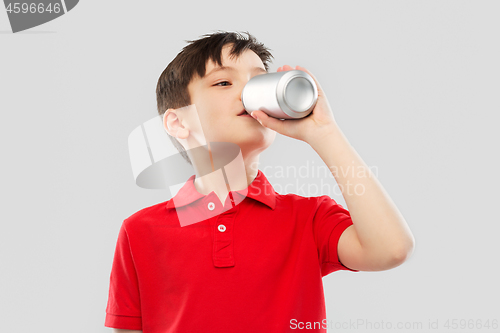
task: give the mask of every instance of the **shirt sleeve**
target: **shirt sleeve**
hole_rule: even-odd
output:
[[[105,327],[134,330],[141,330],[142,326],[139,289],[138,280],[125,224],[125,220],[120,229],[117,242],[110,276],[110,280],[108,301],[106,309]]]
[[[342,264],[338,256],[338,242],[342,233],[345,229],[353,224],[349,211],[345,209],[328,196],[324,195],[319,198],[313,220],[313,231],[318,249],[319,260],[321,267],[321,273],[322,277],[339,270],[346,270],[358,272],[358,270],[351,269]]]

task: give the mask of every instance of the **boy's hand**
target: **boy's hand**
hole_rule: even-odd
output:
[[[318,98],[316,106],[308,116],[298,119],[290,119],[280,120],[269,116],[264,112],[260,110],[255,110],[250,114],[259,121],[262,125],[283,135],[309,143],[316,139],[334,131],[337,126],[330,106],[320,85],[312,73],[303,67],[296,66],[296,70],[301,70],[309,74],[314,80],[317,86],[318,92]],[[291,66],[286,65],[277,69],[277,72],[283,71],[294,70]]]

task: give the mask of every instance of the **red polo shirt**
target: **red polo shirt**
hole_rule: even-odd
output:
[[[337,270],[352,270],[340,264],[337,253],[337,246],[340,235],[352,222],[349,212],[328,196],[304,197],[293,194],[282,195],[275,192],[260,169],[248,189],[230,192],[223,207],[215,192],[205,195],[199,194],[194,185],[195,174],[191,177],[171,200],[141,210],[124,220],[119,232],[110,278],[110,285],[105,322],[106,327],[136,330],[141,330],[145,333],[194,332],[283,332],[298,331],[298,322],[316,324],[316,329],[307,332],[326,332],[326,313],[322,277]]]

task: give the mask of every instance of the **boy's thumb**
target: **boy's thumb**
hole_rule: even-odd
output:
[[[262,126],[269,128],[280,133],[278,126],[281,125],[281,121],[273,117],[268,116],[266,113],[260,110],[256,110],[251,112],[251,116],[255,118]]]

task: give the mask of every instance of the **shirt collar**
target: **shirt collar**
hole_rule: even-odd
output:
[[[264,175],[262,171],[258,170],[257,176],[247,188],[239,191],[231,191],[231,193],[238,193],[239,195],[246,196],[265,204],[270,208],[274,210],[276,203],[276,194],[272,186]],[[197,200],[206,197],[206,196],[198,192],[195,187],[194,184],[195,175],[192,175],[180,189],[174,197],[167,202],[166,207],[167,209],[179,207],[191,204]],[[248,193],[245,193],[248,189]]]

